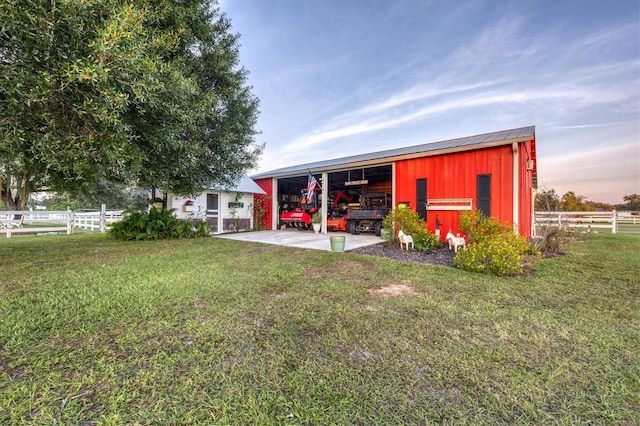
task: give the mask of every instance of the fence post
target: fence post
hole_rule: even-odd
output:
[[[618,215],[617,214],[617,210],[614,209],[612,212],[612,234],[616,234],[618,226],[617,225],[617,219]]]
[[[67,233],[69,236],[72,232],[74,217],[73,218],[73,213],[68,206],[67,213]]]
[[[99,225],[101,234],[106,232],[106,204],[101,204],[100,217]]]

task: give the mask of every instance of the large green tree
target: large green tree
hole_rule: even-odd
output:
[[[0,184],[2,200],[8,208],[23,208],[26,195],[37,190],[76,191],[102,180],[160,188],[178,194],[194,194],[209,185],[230,183],[254,165],[263,148],[255,142],[258,101],[246,83],[246,71],[238,62],[238,35],[232,34],[229,19],[220,12],[215,0],[139,0],[132,2],[116,0],[4,0],[0,4]]]

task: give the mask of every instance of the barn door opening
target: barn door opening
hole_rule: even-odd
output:
[[[211,227],[212,232],[218,232],[219,205],[219,194],[207,193],[207,204],[206,219]]]
[[[489,217],[491,213],[491,174],[483,174],[477,176],[477,203],[478,209],[482,212],[484,216]]]
[[[419,216],[427,222],[427,206],[426,208],[427,200],[427,178],[416,179],[416,195],[417,193],[416,199],[417,203],[416,210]]]

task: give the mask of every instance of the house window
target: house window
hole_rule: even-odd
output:
[[[244,206],[244,202],[229,202],[228,204],[228,208],[230,209],[239,208],[243,208]]]
[[[491,213],[491,174],[483,174],[477,176],[477,202],[478,210],[482,212],[484,216],[489,217]]]

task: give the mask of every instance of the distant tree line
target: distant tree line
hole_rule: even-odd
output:
[[[553,189],[544,189],[536,194],[535,201],[535,207],[536,211],[609,211],[613,210],[636,211],[640,211],[640,194],[631,194],[623,197],[624,204],[611,204],[587,200],[585,196],[577,195],[571,190],[560,197]]]

